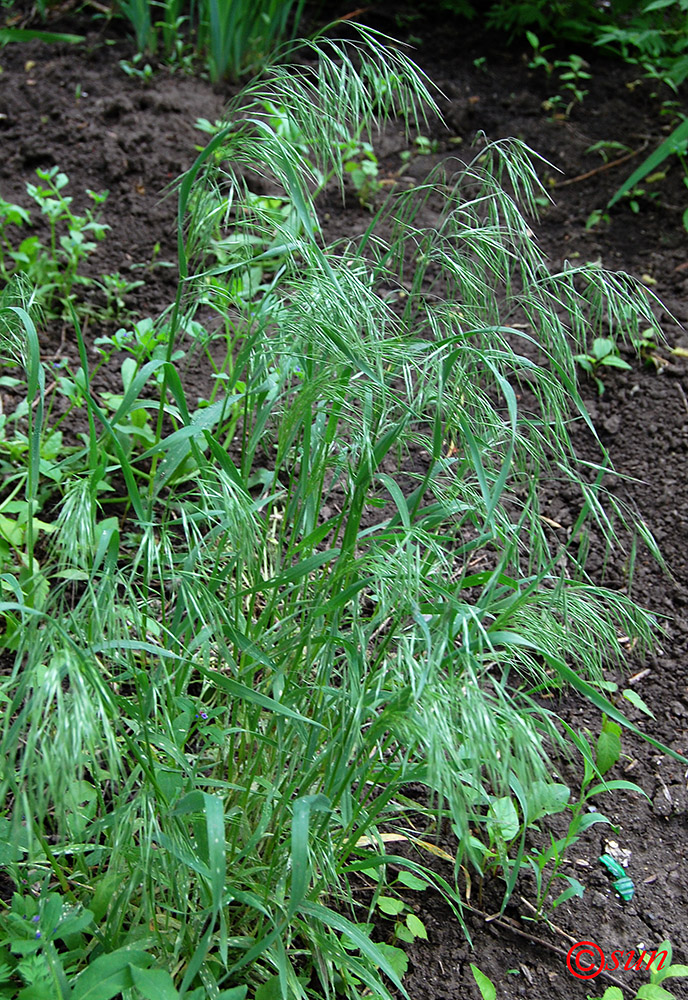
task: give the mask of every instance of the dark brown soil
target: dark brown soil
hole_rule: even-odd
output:
[[[411,30],[418,46],[415,58],[439,86],[448,130],[433,127],[439,153],[414,159],[406,175],[420,176],[439,156],[456,151],[457,136],[468,146],[478,129],[493,138],[516,134],[563,172],[543,167],[557,205],[546,209],[536,231],[555,268],[566,260],[595,261],[641,276],[666,305],[662,315],[669,347],[688,348],[688,335],[668,321],[668,311],[683,323],[688,317],[688,252],[680,215],[688,202],[679,163],[670,164],[665,180],[650,187],[658,196],[641,198],[637,215],[624,203],[611,211],[611,221],[586,232],[586,219],[605,203],[643,155],[604,171],[599,153],[585,151],[597,141],[617,141],[636,149],[653,149],[667,133],[668,121],[660,115],[661,102],[671,96],[624,65],[587,52],[592,74],[584,104],[572,108],[569,118],[553,118],[541,105],[558,88],[543,76],[530,72],[524,54],[469,35],[456,25],[408,19],[413,10],[372,3],[364,15],[372,25],[402,39]],[[115,26],[93,30],[94,21],[71,16],[49,27],[89,33],[86,46],[9,45],[0,54],[1,197],[31,207],[25,188],[37,167],[56,164],[69,175],[75,210],[86,208],[85,188],[110,190],[103,217],[112,229],[91,262],[92,271],[142,275],[129,266],[149,262],[158,243],[158,260],[175,260],[175,202],[162,197],[165,186],[190,165],[204,136],[193,128],[196,118],[218,119],[226,96],[201,79],[159,69],[150,82],[125,76],[118,62],[133,50]],[[686,769],[640,740],[624,736],[625,755],[611,775],[637,781],[649,798],[623,792],[599,799],[599,806],[616,827],[594,826],[570,852],[565,868],[586,885],[585,897],[565,903],[552,914],[557,932],[540,923],[527,923],[529,882],[518,885],[504,918],[487,922],[477,911],[465,913],[475,949],[472,953],[453,915],[427,893],[413,901],[428,930],[428,940],[410,947],[411,967],[405,983],[413,1000],[447,1000],[479,996],[469,968],[472,960],[497,984],[499,1000],[524,996],[568,999],[601,995],[608,983],[603,976],[585,984],[567,971],[566,953],[575,940],[595,941],[609,957],[613,949],[650,949],[670,937],[677,962],[687,962],[688,847]],[[628,716],[684,756],[688,745],[688,361],[663,349],[659,373],[628,354],[634,370],[607,376],[602,397],[592,383],[586,387],[586,401],[618,471],[630,478],[616,487],[616,494],[636,507],[662,545],[671,576],[663,575],[649,556],[638,556],[632,588],[637,600],[667,619],[661,648],[643,664],[633,660],[617,681],[636,690],[656,714],[652,721],[629,707]],[[134,311],[154,317],[174,295],[173,271],[154,267],[129,301]],[[637,887],[632,902],[622,902],[597,860],[610,839],[631,852],[628,872]],[[352,204],[343,210],[331,201],[330,232],[348,236],[367,224],[369,216]],[[72,335],[58,323],[43,331],[46,358],[59,353],[78,363]],[[558,707],[573,726],[599,729],[599,717],[569,697]],[[470,905],[493,915],[501,903],[497,885],[486,886],[481,901],[474,883]],[[386,139],[380,168],[392,177],[402,161]],[[552,500],[551,517],[565,527],[571,523],[565,495]],[[625,587],[621,560],[607,569],[607,584]],[[630,989],[647,979],[620,969],[615,978]],[[671,980],[676,997],[688,997],[684,981]],[[91,325],[90,339],[103,332]],[[200,373],[198,395],[206,390]],[[581,437],[583,455],[591,445]],[[451,880],[451,864],[441,873]]]

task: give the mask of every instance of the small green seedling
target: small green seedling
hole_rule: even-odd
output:
[[[420,155],[430,155],[439,151],[439,142],[435,139],[432,140],[425,136],[419,134],[414,141],[417,150]]]
[[[211,136],[212,137],[224,128],[226,123],[219,119],[217,119],[213,122],[206,118],[200,117],[195,121],[195,128]],[[194,147],[201,150],[204,147]]]
[[[409,944],[419,937],[426,941],[428,937],[426,929],[422,921],[415,913],[412,907],[397,895],[380,895],[377,900],[377,909],[384,915],[395,919],[394,937],[399,941]],[[429,883],[408,871],[401,871],[396,881],[388,887],[393,890],[405,891],[409,890],[421,892],[429,888]]]
[[[620,358],[616,343],[608,338],[596,338],[593,342],[590,353],[575,355],[575,360],[593,379],[598,387],[599,395],[604,394],[604,384],[598,373],[602,367],[612,367],[624,370],[631,370],[631,365]]]
[[[158,260],[157,259],[161,251],[161,246],[160,242],[156,242],[154,246],[150,261],[143,263],[134,263],[129,265],[131,271],[142,269],[150,273],[157,267],[170,268],[176,267],[172,261]]]
[[[147,62],[142,64],[143,58],[142,53],[136,53],[131,60],[120,60],[119,65],[128,77],[135,77],[149,83],[152,80],[154,73],[152,66]]]
[[[673,950],[670,941],[667,939],[660,943],[657,948],[657,956],[649,966],[650,974],[650,984],[654,986],[658,986],[670,978],[688,978],[688,966],[681,964],[673,964]],[[662,955],[666,951],[666,962],[662,961]]]
[[[682,120],[667,139],[652,153],[645,160],[629,177],[614,194],[606,207],[611,208],[618,200],[624,197],[629,197],[631,209],[635,212],[639,211],[638,198],[645,194],[645,189],[641,189],[637,186],[642,181],[650,182],[661,179],[666,175],[662,172],[658,173],[656,169],[672,156],[677,156],[684,170],[684,184],[688,185],[688,120]],[[688,231],[688,208],[683,212],[683,225]],[[650,197],[658,197],[659,192],[651,192]]]
[[[594,152],[598,152],[602,158],[605,164],[610,162],[611,157],[610,154],[621,155],[630,154],[634,151],[627,145],[617,141],[600,140],[588,147],[585,151],[586,155]]]
[[[375,197],[381,189],[378,160],[373,148],[369,143],[352,138],[340,145],[344,159],[344,171],[349,175],[357,195],[358,200],[362,207],[373,210]]]
[[[599,153],[604,163],[607,164],[611,162],[612,156],[619,156],[624,157],[633,153],[632,148],[622,142],[601,140],[588,147],[585,151],[586,155],[595,152]],[[587,218],[585,225],[586,232],[591,230],[603,222],[608,225],[611,221],[611,217],[609,213],[603,209],[594,209]]]
[[[144,284],[143,280],[129,281],[118,272],[114,272],[110,274],[103,274],[98,281],[105,294],[106,304],[103,313],[103,318],[111,318],[117,321],[126,318],[129,314],[126,303],[126,296]]]
[[[669,940],[665,940],[656,947],[656,956],[649,966],[650,978],[649,982],[640,986],[635,995],[635,1000],[674,1000],[674,994],[666,988],[664,984],[668,978],[683,978],[688,977],[688,965],[672,964],[672,947]],[[624,994],[621,988],[612,985],[606,989],[602,997],[589,997],[589,1000],[624,1000]]]
[[[543,69],[549,78],[552,74],[555,65],[545,57],[545,53],[553,49],[553,44],[541,46],[538,36],[530,31],[526,31],[526,37],[533,50],[528,66],[531,70]]]
[[[415,155],[429,155],[439,152],[439,142],[435,139],[430,140],[427,136],[420,135],[415,138],[414,143],[412,148],[401,152],[400,158],[404,164],[408,164]]]
[[[645,198],[656,201],[660,196],[660,192],[656,190],[654,191],[649,191],[644,187],[637,185],[627,191],[624,197],[628,197],[628,202],[632,212],[635,214],[639,214],[641,207],[641,199]],[[649,176],[646,183],[652,183],[659,180],[664,180],[666,173],[660,173]]]
[[[99,210],[107,198],[108,192],[86,191],[96,209],[88,209],[83,216],[74,214],[71,207],[73,198],[64,193],[70,179],[56,166],[46,170],[38,169],[36,173],[40,184],[26,183],[27,194],[36,202],[49,227],[49,245],[45,245],[37,235],[25,236],[16,247],[7,231],[9,226],[20,228],[31,225],[30,213],[19,206],[0,200],[0,277],[7,283],[13,275],[24,273],[34,288],[34,300],[50,313],[66,312],[69,302],[73,301],[73,289],[76,284],[88,286],[94,282],[79,273],[80,264],[96,249],[96,241],[102,240],[109,227],[99,220]]]
[[[601,209],[594,209],[587,218],[585,225],[586,231],[590,231],[603,222],[609,225],[611,221],[609,213],[605,212]]]
[[[655,371],[660,371],[668,363],[662,356],[657,353],[661,346],[658,342],[661,338],[657,331],[650,328],[642,331],[639,337],[633,339],[633,345],[646,366],[650,367],[654,367]]]
[[[564,89],[568,91],[572,98],[566,110],[567,118],[575,103],[582,103],[588,91],[583,89],[582,82],[591,79],[591,74],[587,72],[586,67],[589,68],[589,64],[580,56],[573,54],[566,60],[559,60],[554,63],[555,67],[564,71],[559,73],[559,77]]]
[[[94,344],[104,354],[109,355],[113,349],[117,351],[125,351],[132,355],[139,367],[151,360],[163,359],[166,355],[170,333],[169,326],[164,323],[156,323],[151,317],[146,317],[139,320],[129,328],[121,328],[112,335],[96,338]],[[172,361],[180,360],[184,356],[184,352],[180,349],[173,351]],[[162,373],[158,373],[161,379]]]
[[[554,95],[543,102],[543,108],[547,111],[555,113],[561,108],[560,114],[568,118],[574,106],[583,102],[588,93],[583,87],[584,82],[592,78],[588,71],[590,65],[581,56],[574,54],[570,55],[567,59],[551,61],[545,57],[545,53],[553,49],[553,44],[541,46],[538,36],[527,30],[526,37],[533,50],[528,66],[533,70],[543,69],[550,79],[555,69],[559,70],[559,79],[563,90],[568,92],[566,96]]]

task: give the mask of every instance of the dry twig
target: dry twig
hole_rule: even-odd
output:
[[[646,140],[640,148],[612,161],[607,162],[593,169],[575,177],[554,183],[553,187],[559,188],[586,180],[602,172],[622,164],[644,151],[649,144]]]

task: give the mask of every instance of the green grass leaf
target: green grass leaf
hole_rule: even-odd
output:
[[[688,120],[683,120],[674,130],[667,139],[663,141],[657,149],[646,158],[643,162],[629,177],[614,194],[607,204],[608,209],[613,205],[629,191],[630,191],[649,174],[655,171],[657,167],[676,152],[688,138]]]
[[[372,942],[370,938],[361,932],[351,921],[339,914],[319,904],[304,902],[301,906],[301,912],[324,924],[333,928],[346,935],[361,952],[385,973],[402,995],[408,999],[408,994],[401,983],[401,979],[406,970],[406,966],[402,970],[399,955],[406,957],[400,949],[393,948],[390,953],[390,947]]]
[[[20,42],[22,43],[34,40],[50,44],[79,44],[85,41],[85,36],[63,33],[48,32],[35,29],[0,28],[0,44],[16,43]]]

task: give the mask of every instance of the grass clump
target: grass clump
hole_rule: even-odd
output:
[[[126,19],[133,31],[138,51],[135,61],[140,61],[144,53],[161,55],[171,66],[181,66],[188,71],[199,58],[207,69],[213,82],[228,78],[236,81],[243,75],[255,71],[273,58],[276,51],[296,37],[304,8],[304,0],[208,0],[187,7],[178,0],[119,0],[115,11]],[[148,64],[142,71],[124,62],[123,67],[129,73],[145,76],[153,71]]]
[[[574,349],[621,319],[628,333],[653,321],[646,296],[630,279],[589,267],[550,273],[518,205],[532,211],[541,192],[530,151],[516,141],[487,145],[468,165],[451,165],[385,204],[362,237],[331,247],[322,237],[311,192],[328,172],[344,182],[341,133],[399,112],[413,125],[433,103],[424,81],[412,64],[363,28],[357,43],[311,43],[318,67],[273,70],[241,93],[179,187],[179,294],[157,328],[156,351],[127,359],[121,396],[107,407],[92,388],[83,337],[75,320],[82,363],[69,404],[89,420],[82,445],[65,452],[44,482],[45,386],[30,309],[7,298],[1,314],[7,351],[27,376],[27,449],[16,458],[13,500],[27,529],[3,552],[2,603],[9,668],[0,680],[0,850],[24,893],[16,895],[0,947],[13,984],[40,976],[55,997],[123,995],[232,998],[389,995],[389,983],[401,989],[399,952],[371,941],[369,921],[394,863],[441,890],[461,922],[460,865],[481,862],[468,831],[487,829],[497,801],[510,800],[517,820],[509,851],[519,858],[532,788],[552,781],[545,754],[564,740],[538,694],[564,681],[575,685],[614,720],[622,717],[595,686],[605,662],[624,656],[620,636],[651,640],[652,617],[623,595],[592,585],[583,567],[588,524],[612,545],[629,518],[600,485],[605,468],[578,462],[569,438],[570,420],[589,421],[576,389]],[[194,408],[174,358],[182,343],[209,348],[214,332],[200,327],[199,305],[213,295],[226,354],[214,399]],[[569,538],[561,542],[540,514],[542,488],[554,479],[579,489],[579,516]],[[443,817],[459,841],[456,867],[441,878],[423,864],[423,847]],[[310,152],[309,162],[260,115],[266,103],[288,107]],[[36,547],[37,515],[57,492],[63,507],[43,545]],[[268,176],[286,213],[248,195],[251,175]],[[385,853],[382,834],[394,830],[419,849],[411,860]],[[419,222],[422,206],[437,215],[431,229]],[[534,333],[509,325],[526,313]],[[411,782],[426,789],[420,802],[408,794]],[[261,284],[250,287],[251,269],[261,269]],[[408,462],[423,447],[423,465]]]

